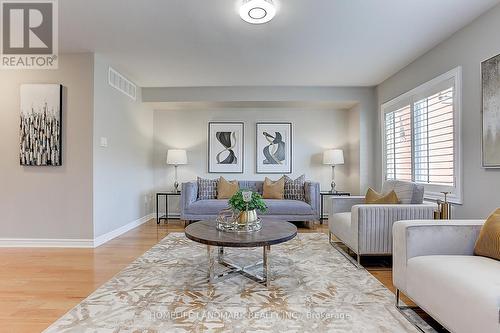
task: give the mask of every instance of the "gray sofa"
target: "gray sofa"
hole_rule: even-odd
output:
[[[307,181],[304,186],[305,196],[305,201],[291,200],[264,199],[268,207],[267,212],[260,214],[261,218],[275,219],[287,221],[303,221],[308,222],[319,221],[320,199],[320,187],[319,183]],[[182,184],[180,208],[180,215],[182,220],[192,221],[205,220],[214,220],[221,210],[228,207],[228,200],[219,200],[215,199],[207,200],[199,200],[198,193],[198,186],[197,182],[188,182]],[[247,189],[262,194],[263,185],[263,181],[239,181],[239,185],[241,189]]]

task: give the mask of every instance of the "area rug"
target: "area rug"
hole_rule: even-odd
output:
[[[213,284],[207,283],[207,260],[206,247],[189,240],[181,232],[169,235],[49,327],[46,332],[231,332],[419,332],[395,308],[393,294],[364,269],[358,269],[329,244],[327,235],[321,233],[301,234],[291,241],[271,247],[271,286],[267,288],[240,275]],[[226,258],[241,264],[255,262],[262,256],[259,249],[226,249]],[[218,270],[224,269],[221,265]]]

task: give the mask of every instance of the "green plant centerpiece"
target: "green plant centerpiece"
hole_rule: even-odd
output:
[[[258,220],[257,211],[263,213],[268,209],[262,197],[259,193],[246,190],[239,190],[229,199],[229,203],[230,207],[238,213],[238,219],[240,223],[245,223],[254,222]]]

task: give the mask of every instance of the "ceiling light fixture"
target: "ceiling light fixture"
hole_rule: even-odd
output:
[[[268,22],[275,16],[276,12],[276,7],[272,0],[244,0],[240,8],[240,17],[245,21],[252,24],[262,24]]]

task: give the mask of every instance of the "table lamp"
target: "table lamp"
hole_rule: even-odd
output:
[[[323,156],[323,164],[326,165],[331,165],[332,169],[332,177],[331,188],[330,192],[333,193],[337,193],[336,188],[335,190],[336,185],[335,180],[335,166],[338,165],[343,165],[344,163],[344,159],[343,150],[339,149],[332,149],[324,151]]]
[[[169,149],[167,152],[167,159],[166,161],[167,165],[174,165],[175,171],[175,175],[174,188],[177,193],[179,190],[179,186],[177,174],[177,169],[179,165],[183,165],[187,164],[187,154],[186,150],[176,149]]]

